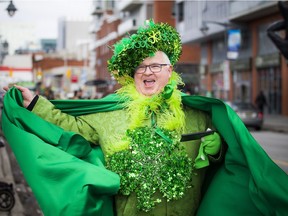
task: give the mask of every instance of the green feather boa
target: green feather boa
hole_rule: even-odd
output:
[[[125,85],[116,92],[120,96],[120,100],[124,102],[124,106],[128,109],[129,116],[131,121],[129,129],[134,129],[143,126],[143,122],[148,119],[151,119],[153,113],[160,117],[157,120],[157,125],[162,128],[173,131],[175,130],[180,133],[182,133],[184,128],[184,114],[182,109],[181,100],[181,92],[177,88],[178,85],[183,85],[181,78],[176,72],[173,72],[168,84],[161,93],[150,97],[145,96],[137,92],[134,82],[130,82],[129,84]]]

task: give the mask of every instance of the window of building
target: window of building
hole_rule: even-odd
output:
[[[207,63],[207,48],[208,50],[207,45],[206,43],[202,43],[201,46],[201,60],[200,61],[202,65],[206,65]]]
[[[113,10],[115,7],[115,1],[113,0],[109,0],[105,2],[106,4],[107,9]]]
[[[181,3],[178,3],[177,7],[178,11],[177,16],[178,14],[177,18],[178,16],[178,22],[182,22],[184,19],[184,2],[179,2]]]
[[[213,57],[212,59],[212,63],[215,64],[221,63],[226,59],[227,49],[225,38],[218,38],[213,41],[212,48],[212,53]]]

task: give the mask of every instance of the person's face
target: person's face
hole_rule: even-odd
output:
[[[172,73],[172,67],[168,58],[166,54],[160,51],[159,51],[155,53],[155,56],[146,58],[138,67],[139,68],[135,70],[134,77],[135,84],[137,91],[143,95],[147,96],[151,96],[160,92],[168,83]],[[152,70],[148,67],[146,67],[146,71],[144,66],[148,66],[146,65],[151,65]],[[160,64],[167,64],[161,66]]]

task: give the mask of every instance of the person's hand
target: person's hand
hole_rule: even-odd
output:
[[[14,87],[15,87],[19,90],[21,91],[23,99],[23,105],[26,109],[27,108],[29,104],[30,104],[34,97],[34,96],[30,90],[28,88],[20,86],[14,85]],[[9,87],[5,86],[7,87],[2,88],[6,91],[8,91]]]
[[[204,151],[207,154],[211,155],[215,155],[219,152],[221,145],[221,140],[220,136],[217,132],[213,132],[215,133],[206,136],[202,138],[201,139],[201,144],[203,145]]]
[[[215,155],[218,153],[219,153],[221,146],[221,139],[220,135],[216,132],[213,133],[202,138],[201,137],[201,142],[198,155],[197,155],[194,166],[197,170],[198,169],[205,167],[209,165],[209,159],[207,155]]]

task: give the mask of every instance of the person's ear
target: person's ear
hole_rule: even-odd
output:
[[[169,78],[172,76],[173,68],[172,64],[171,66],[170,64],[168,69],[169,73]]]

